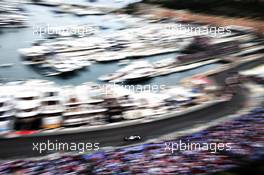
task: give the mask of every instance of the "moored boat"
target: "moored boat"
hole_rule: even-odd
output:
[[[62,101],[61,92],[63,90],[57,87],[51,87],[53,86],[49,87],[45,87],[41,89],[42,96],[41,101],[41,127],[45,129],[49,129],[58,128],[62,125],[63,119],[62,115],[65,109],[64,108]]]
[[[31,130],[38,129],[40,126],[40,118],[39,118],[41,103],[40,99],[40,95],[38,91],[34,91],[29,89],[27,89],[15,94],[15,103],[16,115],[15,113],[16,118],[16,122],[15,126],[16,130]]]
[[[15,111],[13,107],[12,100],[10,97],[6,97],[1,95],[0,98],[0,134],[7,133],[13,130],[14,119]]]

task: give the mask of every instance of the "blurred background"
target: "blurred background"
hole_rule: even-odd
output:
[[[263,16],[264,0],[237,0],[233,1],[199,0],[80,0],[73,1],[65,0],[1,0],[0,6],[0,174],[159,174],[264,174],[264,134],[263,82],[264,72],[264,42],[263,35],[264,29]],[[179,142],[205,145],[218,144],[217,148],[208,147],[203,149],[181,149],[173,147]]]

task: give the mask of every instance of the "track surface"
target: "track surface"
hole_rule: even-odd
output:
[[[247,90],[242,88],[238,88],[236,94],[230,101],[226,102],[222,102],[200,110],[179,116],[153,122],[149,123],[143,123],[136,125],[111,129],[102,130],[68,134],[33,137],[18,138],[0,139],[0,159],[5,159],[38,156],[44,155],[32,150],[33,148],[32,142],[44,142],[46,143],[48,139],[52,142],[61,142],[65,143],[76,142],[74,143],[83,142],[90,142],[94,143],[96,142],[100,143],[100,147],[111,146],[122,146],[129,143],[123,141],[124,136],[127,136],[136,134],[141,135],[144,141],[148,139],[153,139],[159,136],[173,132],[191,128],[198,123],[200,124],[209,122],[227,115],[232,114],[239,110],[243,108],[243,107],[247,101]],[[230,72],[243,70],[251,68],[263,63],[264,59],[260,59],[248,63],[244,63],[238,66],[212,76],[218,84],[222,85],[225,79]]]

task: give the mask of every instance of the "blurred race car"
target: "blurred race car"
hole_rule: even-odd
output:
[[[132,136],[128,136],[124,137],[124,141],[140,141],[142,139],[141,136],[137,135],[130,135]]]

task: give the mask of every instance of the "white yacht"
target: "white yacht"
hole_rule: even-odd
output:
[[[153,68],[153,65],[147,61],[136,61],[132,62],[132,63],[128,65],[123,68],[120,69],[116,72],[128,72],[139,69],[148,68]]]
[[[155,74],[155,70],[152,64],[147,61],[136,61],[118,70],[114,73],[113,73],[99,77],[99,80],[104,81],[108,81],[117,83],[125,81],[139,81],[145,79],[151,78],[151,76]]]
[[[123,77],[122,78],[126,81],[130,82],[134,81],[138,81],[145,80],[150,78],[155,74],[155,70],[152,68],[145,68],[141,69],[137,69],[128,74]]]
[[[65,63],[61,61],[49,61],[50,66],[60,73],[63,74],[63,73],[67,73],[75,71],[77,68],[76,66],[71,64]]]
[[[15,115],[14,107],[12,103],[12,99],[8,97],[2,96],[0,96],[0,134],[5,133],[10,131],[13,130],[14,115]]]
[[[77,65],[81,66],[81,68],[89,67],[91,64],[91,62],[87,60],[81,59],[77,58],[79,59],[76,59],[74,60],[76,65]]]
[[[155,68],[161,68],[171,66],[176,62],[175,58],[168,58],[160,60],[159,60],[153,63]]]
[[[116,72],[114,73],[110,73],[106,75],[103,75],[98,78],[98,80],[103,81],[109,81],[119,78],[125,74],[125,73],[120,72]]]
[[[150,110],[152,109],[135,109],[133,110],[125,111],[123,114],[123,118],[126,120],[133,120],[147,117],[147,116],[155,114]]]
[[[47,60],[48,63],[50,67],[54,69],[60,73],[60,74],[72,72],[76,70],[79,70],[86,67],[90,66],[91,64],[88,60],[84,60],[84,59],[80,57],[81,58],[75,57],[63,57],[59,56],[61,57],[54,57],[50,59]]]
[[[16,118],[16,128],[19,130],[31,130],[39,127],[40,122],[39,118],[41,102],[40,99],[40,95],[38,91],[28,89],[26,90],[22,90],[18,92],[14,95],[15,100]]]
[[[96,115],[105,113],[106,111],[107,113],[107,109],[102,106],[98,104],[92,104],[92,101],[85,101],[81,98],[75,95],[71,94],[72,95],[69,95],[64,104],[66,109],[64,113],[63,114],[64,121],[63,124],[65,126],[73,126],[84,125],[90,123]]]
[[[19,49],[19,52],[25,60],[28,60],[32,62],[36,62],[43,61],[45,60],[45,56],[48,54],[52,53],[52,50],[49,48],[45,46],[34,46],[30,48],[27,48]]]
[[[128,65],[130,62],[130,60],[126,60],[128,59],[124,60],[120,60],[118,63],[119,66]]]
[[[63,115],[62,115],[65,109],[62,103],[61,93],[61,89],[57,87],[51,87],[53,86],[49,87],[46,87],[42,89],[41,108],[41,127],[47,129],[59,128],[61,125],[63,121]]]

